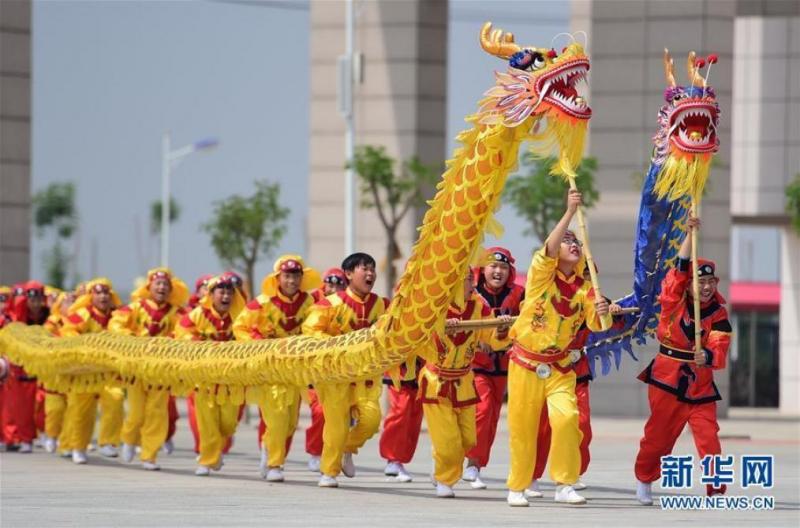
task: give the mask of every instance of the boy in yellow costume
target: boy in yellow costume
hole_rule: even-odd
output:
[[[555,502],[582,504],[586,501],[571,487],[579,478],[581,433],[578,424],[578,410],[575,392],[576,378],[568,348],[584,321],[591,331],[601,331],[601,317],[610,326],[609,304],[604,298],[596,298],[590,282],[574,271],[584,268],[581,242],[567,228],[581,202],[581,193],[570,189],[565,213],[548,237],[543,248],[535,253],[527,277],[525,296],[520,315],[509,332],[513,342],[510,358],[508,382],[508,418],[510,453],[510,468],[507,484],[509,491],[507,501],[511,506],[529,506],[525,489],[530,485],[535,465],[539,422],[543,405],[547,405],[552,437],[550,456],[551,479],[557,483]]]
[[[372,380],[360,381],[352,383],[315,383],[315,388],[324,413],[323,448],[320,465],[321,476],[318,485],[322,487],[338,487],[337,476],[342,471],[348,478],[355,475],[353,456],[361,446],[379,430],[381,416],[380,399],[382,390],[381,377]],[[376,279],[375,262],[371,256],[364,253],[356,253],[346,257],[341,266],[347,277],[349,285],[346,290],[330,295],[316,304],[303,325],[303,334],[319,337],[336,336],[371,326],[385,311],[389,301],[371,292]],[[351,417],[357,421],[351,429]]]
[[[419,353],[426,361],[425,367],[420,371],[418,398],[422,401],[423,409],[431,439],[434,464],[433,478],[437,496],[443,498],[455,497],[453,487],[462,477],[463,460],[467,451],[477,443],[476,422],[476,405],[479,399],[476,391],[471,363],[478,347],[490,348],[486,344],[491,338],[495,330],[462,331],[452,328],[444,338],[434,337],[430,346],[425,348]],[[471,276],[467,276],[464,285],[464,309],[451,305],[448,310],[447,321],[449,325],[457,325],[459,321],[475,320],[490,317],[492,313],[491,309],[473,289]]]
[[[237,340],[270,339],[297,335],[314,302],[310,292],[319,286],[321,279],[316,271],[304,265],[302,258],[296,255],[285,255],[277,259],[273,268],[273,273],[267,276],[262,283],[262,295],[251,301],[235,321],[234,332]],[[300,400],[300,387],[276,384],[259,387],[259,405],[266,428],[261,438],[262,454],[260,469],[262,477],[271,482],[282,482],[284,478],[282,470],[285,461],[289,440],[293,435],[297,425]]]
[[[126,335],[159,337],[157,336],[172,336],[176,323],[184,314],[182,307],[188,299],[189,295],[188,287],[179,279],[173,276],[169,268],[158,268],[148,271],[146,283],[132,293],[133,302],[115,311],[108,327],[111,332]],[[137,444],[141,446],[140,456],[145,470],[156,470],[160,469],[156,461],[158,451],[166,440],[168,429],[168,391],[147,385],[138,379],[133,386],[128,387],[128,413],[122,428],[122,457],[125,462],[132,462]]]
[[[226,341],[233,339],[233,321],[244,308],[245,300],[234,286],[232,281],[222,276],[207,279],[206,286],[207,290],[200,299],[197,306],[188,314],[182,317],[175,329],[175,339]],[[230,437],[235,433],[239,417],[239,405],[229,402],[217,403],[215,394],[200,389],[195,396],[195,410],[199,433],[199,448],[198,467],[194,473],[199,476],[208,476],[212,469],[217,470],[221,469],[223,448]]]
[[[58,440],[63,431],[64,419],[67,406],[67,398],[65,394],[52,391],[45,388],[45,431],[44,448],[49,453],[55,452],[58,445]],[[51,308],[51,313],[44,326],[49,331],[55,336],[60,336],[69,307],[74,303],[76,296],[75,292],[66,291],[58,294]],[[66,457],[72,457],[72,450],[60,449],[61,454]],[[82,293],[84,286],[80,286]]]
[[[86,449],[91,440],[95,424],[98,399],[101,413],[99,436],[100,454],[109,457],[116,457],[124,411],[123,410],[124,393],[119,387],[106,387],[99,393],[70,392],[67,396],[67,404],[64,418],[65,426],[59,439],[61,450],[71,450],[73,463],[82,464],[87,463]],[[59,335],[65,337],[102,332],[107,329],[113,309],[122,304],[111,283],[107,278],[98,278],[86,283],[85,293],[79,296],[69,308]]]

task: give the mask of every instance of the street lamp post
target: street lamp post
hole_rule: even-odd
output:
[[[171,150],[171,140],[169,132],[164,132],[162,139],[162,188],[161,211],[161,266],[168,267],[169,263],[169,230],[170,208],[170,184],[171,170],[175,166],[184,158],[194,152],[212,149],[217,146],[219,142],[216,138],[208,138],[197,141],[175,150]]]

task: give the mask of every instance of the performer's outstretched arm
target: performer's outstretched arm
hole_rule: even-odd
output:
[[[548,257],[557,257],[559,253],[560,245],[572,219],[580,205],[582,205],[582,196],[580,192],[570,188],[567,200],[567,207],[565,213],[550,234],[545,242],[546,248],[546,253]]]

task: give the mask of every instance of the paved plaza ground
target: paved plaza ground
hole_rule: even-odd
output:
[[[429,436],[424,431],[414,461],[407,466],[415,476],[413,483],[399,484],[383,476],[384,462],[379,458],[377,438],[369,442],[356,459],[358,473],[354,479],[340,478],[340,489],[318,489],[317,476],[307,470],[302,433],[296,435],[286,468],[287,483],[269,484],[258,477],[255,423],[241,425],[233,451],[225,460],[224,471],[205,478],[193,476],[195,464],[190,432],[185,417],[180,420],[175,453],[160,458],[161,472],[147,472],[138,467],[91,453],[89,465],[78,466],[37,449],[32,455],[0,453],[0,525],[4,528],[66,526],[94,527],[129,526],[167,527],[178,526],[291,526],[458,527],[555,525],[564,526],[670,526],[689,521],[694,527],[729,526],[800,526],[800,421],[763,418],[722,420],[723,450],[738,457],[743,454],[772,454],[776,456],[775,487],[771,490],[742,490],[737,482],[728,495],[774,495],[774,511],[664,511],[658,506],[644,507],[635,502],[632,467],[644,420],[595,418],[591,465],[584,479],[590,488],[583,492],[589,504],[570,507],[553,504],[553,484],[545,483],[546,498],[534,500],[530,508],[511,508],[506,505],[504,482],[508,463],[507,434],[504,418],[489,467],[483,472],[490,489],[475,492],[465,483],[458,483],[456,499],[436,499],[428,477],[431,469]],[[675,449],[676,454],[694,454],[691,438],[685,432]],[[685,494],[702,494],[698,484]],[[309,422],[305,410],[301,418],[301,428]]]

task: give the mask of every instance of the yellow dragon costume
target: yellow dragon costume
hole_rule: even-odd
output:
[[[444,321],[452,300],[461,301],[465,268],[476,259],[485,230],[498,234],[500,226],[493,218],[508,174],[516,168],[521,142],[532,139],[536,153],[547,154],[557,148],[562,172],[578,165],[591,111],[577,90],[590,65],[582,46],[575,41],[559,53],[551,49],[518,46],[512,35],[484,24],[479,38],[483,50],[509,62],[508,72],[496,72],[496,85],[487,91],[478,112],[465,120],[473,126],[457,136],[462,146],[455,150],[419,229],[419,236],[387,312],[372,327],[328,339],[303,336],[245,342],[200,342],[158,338],[144,338],[101,333],[55,339],[41,327],[12,324],[0,332],[0,350],[56,391],[78,386],[84,391],[98,390],[109,383],[128,383],[135,379],[179,393],[219,386],[218,401],[241,402],[247,386],[282,383],[304,386],[325,381],[338,382],[373,378],[404,361],[435,334],[444,335]]]

